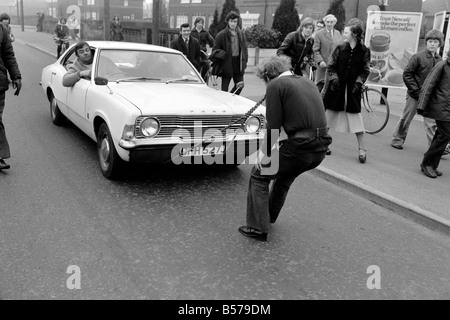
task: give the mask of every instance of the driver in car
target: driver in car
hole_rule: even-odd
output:
[[[75,46],[75,53],[77,57],[76,61],[70,66],[66,74],[63,76],[62,83],[64,87],[72,87],[76,83],[82,78],[86,79],[90,79],[92,67],[93,55],[89,46],[87,42],[83,41],[79,41]]]

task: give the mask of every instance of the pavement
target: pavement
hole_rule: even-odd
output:
[[[331,131],[333,142],[330,147],[332,154],[326,158],[318,168],[314,169],[310,173],[325,179],[352,193],[357,194],[390,210],[394,213],[417,222],[431,230],[450,235],[450,155],[443,157],[439,168],[444,175],[432,180],[421,173],[419,165],[428,147],[426,139],[421,116],[416,115],[411,125],[403,150],[397,150],[390,146],[391,136],[395,126],[403,110],[406,93],[404,89],[389,88],[388,98],[391,114],[387,127],[376,135],[365,134],[368,161],[364,164],[360,164],[357,157],[358,153],[356,139],[353,134],[344,134]],[[34,26],[25,26],[23,32],[21,27],[17,25],[12,25],[12,30],[17,42],[23,43],[29,47],[44,53],[56,59],[56,47],[50,34],[46,33],[36,32]],[[261,80],[256,77],[255,66],[249,66],[244,77],[245,85],[241,95],[253,100],[257,101],[264,95],[265,87]]]

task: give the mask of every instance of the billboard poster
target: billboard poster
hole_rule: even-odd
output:
[[[371,51],[371,56],[372,68],[366,84],[376,86],[402,88],[406,88],[403,82],[403,71],[412,55],[417,52],[422,19],[422,12],[401,12],[379,11],[369,11],[366,25],[365,44]]]
[[[435,14],[434,22],[433,25],[433,29],[436,29],[442,32],[444,32],[444,26],[446,14],[446,11],[442,11]]]

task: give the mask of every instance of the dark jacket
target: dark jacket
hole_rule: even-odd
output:
[[[200,49],[204,51],[205,52],[207,52],[207,46],[206,48],[207,43],[210,47],[214,47],[214,39],[210,34],[209,32],[204,29],[203,28],[200,32],[194,27],[191,31],[191,35],[199,41]]]
[[[281,45],[277,51],[277,55],[283,54],[290,57],[292,66],[295,74],[302,75],[302,69],[304,69],[304,64],[303,64],[305,56],[310,64],[314,63],[313,52],[313,48],[314,40],[311,36],[307,41],[301,32],[295,31],[288,34]]]
[[[347,41],[336,47],[329,59],[327,69],[325,84],[323,91],[323,96],[325,108],[336,111],[345,111],[349,113],[361,113],[361,88],[370,73],[370,49],[361,43],[357,43],[353,50]],[[337,90],[333,90],[332,82],[337,80],[339,84]],[[345,105],[346,96],[347,94],[347,105]]]
[[[61,41],[54,38],[64,39],[63,38],[68,36],[69,34],[69,30],[66,24],[62,24],[58,22],[55,26],[54,30],[53,37],[55,40],[56,41]]]
[[[9,36],[8,36],[6,28],[0,23],[0,92],[8,90],[9,85],[8,72],[11,80],[21,79],[21,74],[18,67],[17,61],[16,61],[13,49]]]
[[[423,85],[420,95],[419,94],[418,110],[423,110],[423,116],[441,121],[450,122],[450,55],[447,60],[439,62],[432,70],[430,74],[427,77]]]
[[[124,40],[123,32],[123,28],[121,24],[122,23],[116,23],[112,22],[110,26],[110,33],[111,37],[110,38],[111,41],[120,41]]]
[[[441,56],[436,53],[434,56],[426,49],[413,55],[410,59],[407,65],[404,70],[403,75],[403,79],[406,86],[408,90],[408,95],[417,100],[418,100],[421,88],[426,78],[436,64],[442,60]]]
[[[223,77],[233,77],[232,59],[231,36],[228,26],[226,28],[219,32],[216,37],[214,46],[212,50],[219,49],[226,51],[226,55],[221,64],[222,74]],[[237,27],[236,30],[239,43],[240,51],[240,72],[243,74],[247,66],[248,58],[248,51],[247,44],[244,33]]]
[[[183,53],[189,60],[194,66],[197,70],[200,70],[200,60],[201,56],[200,51],[200,46],[198,40],[191,36],[190,36],[188,41],[189,47],[189,51],[182,36],[180,34],[173,42],[172,40],[170,47]]]

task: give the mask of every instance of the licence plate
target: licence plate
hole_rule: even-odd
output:
[[[223,154],[225,149],[225,145],[219,145],[215,146],[197,146],[190,148],[180,148],[180,156],[186,157],[195,156],[204,156],[208,155],[210,156],[216,154]]]

